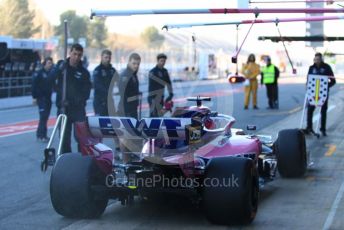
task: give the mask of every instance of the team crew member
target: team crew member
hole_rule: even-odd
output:
[[[118,107],[118,115],[138,119],[138,110],[139,102],[141,95],[139,91],[139,83],[137,75],[141,61],[141,57],[136,53],[132,53],[129,57],[127,68],[120,74],[119,81],[119,85],[120,101]],[[131,159],[131,153],[139,152],[142,147],[142,141],[138,140],[120,139],[120,149],[122,153],[123,163],[128,163]]]
[[[245,86],[245,94],[244,109],[248,109],[250,98],[251,93],[252,93],[253,101],[253,107],[254,109],[258,109],[257,104],[257,93],[258,85],[257,76],[259,75],[260,71],[260,67],[259,65],[255,63],[255,56],[254,54],[250,54],[248,58],[247,63],[243,65],[242,72],[247,80],[249,81],[249,84]]]
[[[137,75],[141,61],[141,57],[136,53],[132,53],[129,58],[128,64],[126,69],[120,74],[119,81],[119,87],[120,101],[118,107],[118,114],[121,116],[132,117],[138,119],[138,110],[140,96],[139,87],[139,83]]]
[[[112,67],[111,62],[111,55],[112,55],[111,51],[106,49],[102,51],[101,56],[101,63],[94,69],[93,73],[94,95],[93,107],[96,115],[105,116],[109,116],[109,112],[114,116],[115,111],[113,99],[112,95],[113,83],[118,82],[118,74],[115,68]]]
[[[308,74],[319,75],[325,75],[329,77],[329,80],[328,89],[336,84],[336,80],[335,79],[334,74],[330,66],[326,63],[324,63],[323,58],[321,53],[316,53],[314,59],[314,64],[311,66],[309,68]],[[326,131],[326,121],[328,104],[329,92],[328,90],[327,98],[324,104],[322,105],[321,110],[321,125],[320,130],[323,135],[323,136],[327,136]],[[313,128],[313,120],[312,122],[313,114],[316,106],[308,104],[307,117],[307,128],[303,131],[305,131],[305,134],[309,134],[310,132],[314,133]]]
[[[148,95],[148,101],[150,108],[150,117],[159,117],[163,115],[162,112],[164,102],[169,102],[173,97],[173,92],[172,85],[169,74],[166,68],[164,68],[166,62],[167,56],[162,53],[157,55],[157,64],[154,68],[150,70],[149,74]],[[164,100],[164,92],[166,86],[169,94],[165,101]]]
[[[268,101],[268,109],[277,109],[279,108],[278,99],[278,82],[279,74],[280,74],[279,70],[275,65],[271,64],[271,58],[267,56],[266,61],[266,66],[262,69],[261,74],[262,80],[261,78],[261,83],[266,85]]]
[[[32,89],[33,104],[37,104],[39,111],[39,121],[37,130],[36,135],[38,141],[46,142],[50,139],[47,136],[47,124],[51,109],[51,103],[52,105],[51,97],[53,89],[54,83],[54,79],[48,75],[53,65],[53,60],[51,57],[47,57],[43,62],[43,68],[37,71],[33,74]]]
[[[76,122],[81,122],[86,120],[86,113],[85,108],[87,100],[90,95],[91,86],[90,75],[87,69],[83,67],[81,60],[83,53],[83,47],[79,44],[73,44],[70,50],[69,57],[66,62],[62,61],[58,62],[61,63],[53,69],[52,74],[57,80],[56,87],[56,103],[58,110],[58,114],[61,114],[63,106],[64,106],[67,117],[67,121],[64,139],[63,142],[62,153],[71,152],[71,139],[72,125]],[[66,100],[62,102],[63,73],[66,68]],[[74,130],[74,135],[77,142],[79,142],[75,134],[75,128]],[[81,147],[78,145],[79,151]]]

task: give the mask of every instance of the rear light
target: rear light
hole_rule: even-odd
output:
[[[233,84],[238,83],[240,83],[245,81],[245,77],[238,75],[233,75],[228,78],[229,83]]]
[[[211,119],[206,119],[204,122],[204,126],[208,129],[214,129],[215,128],[215,124],[213,120]]]

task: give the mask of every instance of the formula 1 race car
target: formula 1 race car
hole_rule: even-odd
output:
[[[233,117],[213,112],[207,107],[202,105],[202,101],[211,101],[209,97],[194,97],[187,100],[197,102],[196,106],[184,107],[177,107],[170,117],[137,119],[126,117],[105,117],[89,116],[87,122],[79,123],[76,129],[81,147],[81,153],[67,153],[59,156],[52,170],[50,185],[50,192],[52,204],[57,213],[63,216],[71,218],[96,218],[102,215],[107,205],[109,199],[117,199],[124,205],[129,204],[134,201],[134,197],[152,198],[158,193],[176,193],[187,196],[201,204],[209,221],[218,224],[249,223],[253,221],[257,213],[260,185],[274,178],[277,170],[282,177],[302,177],[307,170],[307,159],[305,139],[303,133],[297,129],[283,130],[279,132],[277,140],[273,142],[270,137],[251,134],[246,134],[243,130],[231,128],[235,121]],[[130,147],[125,148],[129,157],[127,162],[116,161],[112,149],[102,143],[101,138],[119,138],[121,145],[130,142],[142,143],[138,151],[132,151]],[[248,130],[252,130],[256,127],[250,126]]]

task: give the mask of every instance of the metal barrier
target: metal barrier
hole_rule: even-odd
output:
[[[3,76],[1,77],[0,78],[0,98],[6,97],[19,96],[25,96],[31,93],[32,83],[32,77],[30,76],[20,76],[16,77],[12,76]]]

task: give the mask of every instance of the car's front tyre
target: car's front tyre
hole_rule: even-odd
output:
[[[279,132],[278,137],[275,143],[274,147],[277,159],[277,166],[279,174],[283,177],[302,177],[305,173],[307,169],[307,161],[306,144],[305,137],[302,131],[298,129],[287,129]]]

